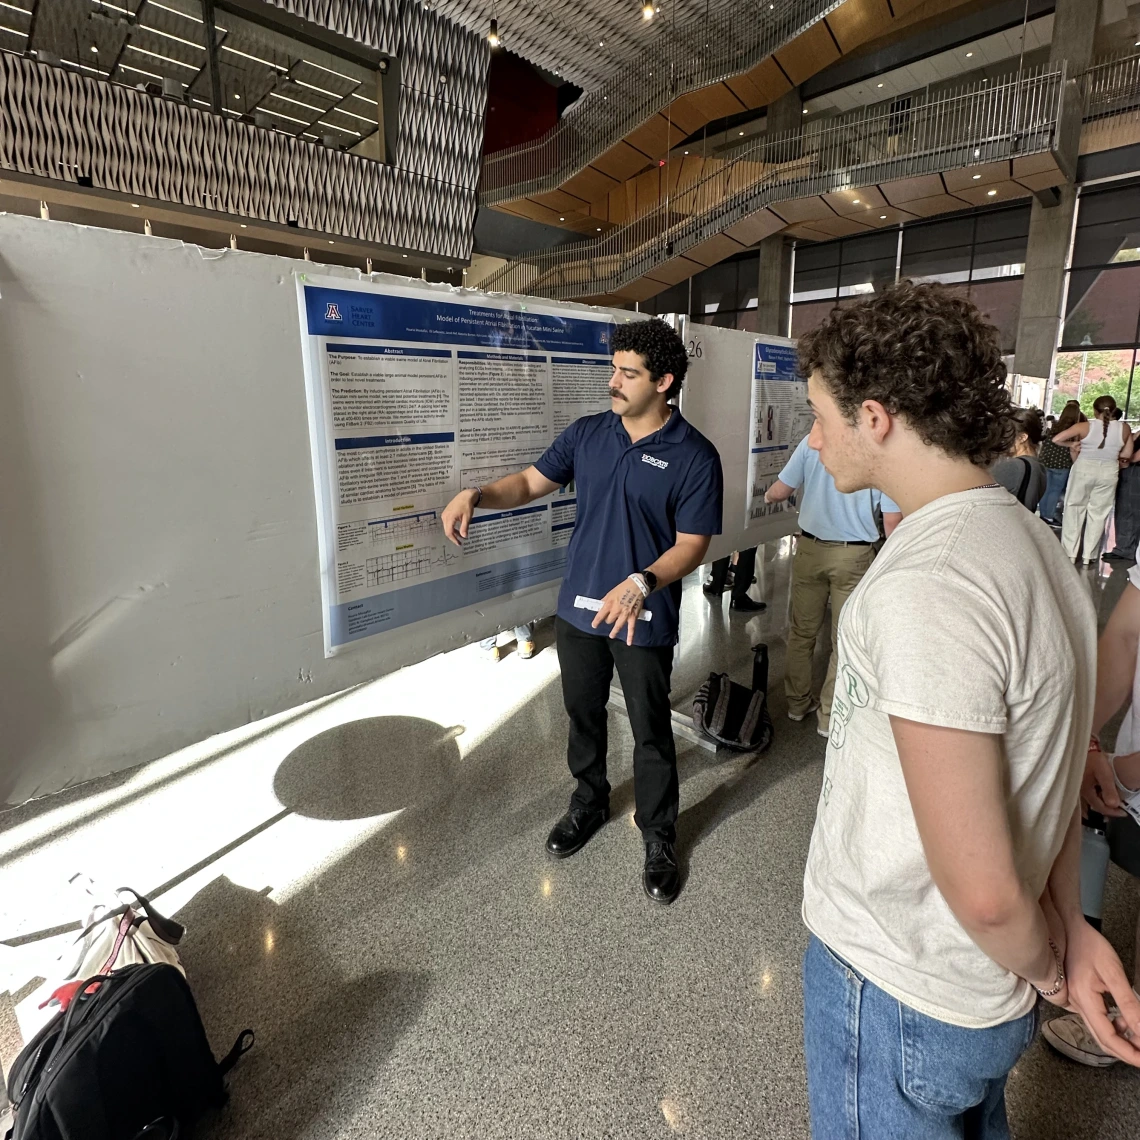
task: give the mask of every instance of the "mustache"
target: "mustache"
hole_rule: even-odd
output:
[[[610,397],[613,399],[627,400],[628,398],[624,396],[624,394],[617,390],[610,388],[609,393]]]

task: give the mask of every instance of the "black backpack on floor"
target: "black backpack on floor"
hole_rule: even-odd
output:
[[[226,1098],[222,1077],[254,1042],[252,1030],[244,1030],[225,1059],[215,1063],[194,999],[183,975],[168,964],[130,965],[109,975],[92,978],[79,989],[67,1009],[46,1025],[19,1054],[8,1075],[8,1094],[15,1112],[14,1140],[171,1140],[187,1129],[204,1109],[220,1106]]]
[[[692,718],[695,727],[723,747],[740,752],[756,752],[765,750],[772,741],[774,730],[766,702],[768,678],[768,647],[762,643],[753,647],[754,660],[751,690],[733,682],[726,673],[712,673],[694,698]]]

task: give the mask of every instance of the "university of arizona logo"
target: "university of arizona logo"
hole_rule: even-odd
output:
[[[331,302],[327,302],[326,309],[325,319],[329,321],[342,321],[343,319],[337,303]]]
[[[644,453],[643,453],[641,457],[642,462],[646,463],[663,470],[668,467],[669,463]]]

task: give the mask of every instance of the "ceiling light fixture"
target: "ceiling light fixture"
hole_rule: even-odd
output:
[[[560,222],[564,222],[565,221],[565,217],[560,217],[559,220]]]
[[[885,215],[880,215],[880,220],[886,220],[887,216],[887,215],[883,214]]]
[[[743,137],[745,133],[744,131],[740,131],[739,134],[739,136]]]
[[[966,53],[966,58],[972,58],[972,57],[974,53],[970,51]]]
[[[981,176],[980,174],[975,174],[972,176],[973,180],[980,180]]]
[[[808,110],[809,109],[805,108],[802,111],[803,116],[808,114]]]
[[[132,208],[136,208],[136,209],[140,208],[140,205],[136,203],[132,203]]]
[[[500,38],[496,19],[491,19],[487,36],[488,43],[492,50],[497,49],[501,44],[501,38]]]
[[[854,199],[853,204],[857,205],[861,204],[859,199]]]
[[[877,85],[877,88],[883,88],[884,84],[881,82],[880,81]]]
[[[247,224],[243,223],[241,223],[240,226],[240,228],[247,228]]]
[[[685,156],[688,156],[690,152],[686,150],[686,151],[683,152]]]
[[[998,193],[996,189],[992,189],[987,192],[988,196],[994,196]]]
[[[597,227],[596,232],[602,232],[601,227]]]
[[[648,21],[652,20],[655,14],[655,6],[652,0],[645,0],[641,9],[641,13],[643,20]]]

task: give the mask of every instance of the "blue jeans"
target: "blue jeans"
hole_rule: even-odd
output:
[[[529,623],[514,627],[512,631],[512,635],[519,644],[532,638],[532,630]],[[481,649],[489,651],[495,647],[498,641],[499,634],[496,634],[481,640],[479,644]]]
[[[1036,1010],[1015,1021],[985,1029],[966,1029],[930,1018],[895,1000],[836,957],[821,941],[812,937],[804,962],[805,1043],[812,1136],[816,1140],[1006,1140],[1009,1136],[1004,1097],[1007,1075],[1036,1034]]]
[[[1069,478],[1070,469],[1046,468],[1047,485],[1038,505],[1038,511],[1041,517],[1046,520],[1053,520],[1057,507],[1064,492]]]

